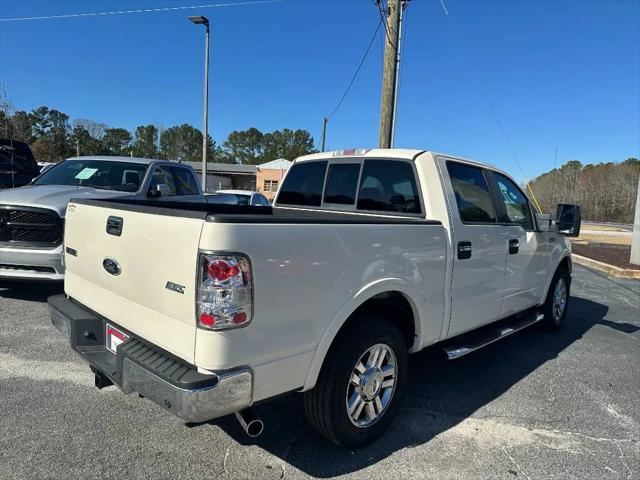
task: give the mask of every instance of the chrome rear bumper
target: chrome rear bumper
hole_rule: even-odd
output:
[[[125,358],[123,363],[122,382],[122,389],[125,394],[137,392],[186,421],[198,423],[230,414],[248,407],[251,403],[252,375],[248,370],[244,369],[217,375],[218,381],[214,385],[200,388],[184,389],[174,386],[137,364]]]
[[[105,335],[107,321],[64,295],[57,295],[48,299],[52,324],[68,338],[72,348],[98,372],[106,377],[126,394],[137,392],[185,421],[199,423],[239,411],[252,404],[252,374],[248,367],[207,375],[198,372],[196,367],[187,363],[132,335],[130,340],[119,346],[115,355],[106,348]]]

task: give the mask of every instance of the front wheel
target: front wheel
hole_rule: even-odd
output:
[[[544,306],[544,325],[551,329],[558,329],[564,324],[567,314],[570,292],[570,276],[566,269],[562,268],[556,272],[551,283],[547,297]]]
[[[305,413],[313,428],[323,436],[336,444],[351,447],[358,447],[368,444],[384,432],[398,409],[404,390],[407,372],[407,348],[401,332],[391,323],[376,317],[370,317],[352,324],[353,328],[344,334],[330,350],[315,388],[304,394]]]

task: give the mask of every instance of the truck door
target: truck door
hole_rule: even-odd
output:
[[[453,161],[443,161],[442,170],[448,172],[448,180],[444,184],[449,206],[452,230],[453,252],[453,268],[451,290],[451,316],[448,336],[450,337],[473,329],[496,320],[499,314],[504,288],[504,274],[507,256],[507,233],[508,227],[499,223],[493,199],[491,195],[486,171],[482,168]]]
[[[524,193],[511,179],[497,172],[488,172],[489,183],[493,187],[494,199],[498,212],[498,216],[501,222],[508,225],[508,251],[505,274],[505,292],[499,317],[505,317],[534,306],[540,303],[548,277],[549,245],[549,234],[536,231],[532,206]]]

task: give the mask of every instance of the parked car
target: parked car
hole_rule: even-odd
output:
[[[287,392],[302,392],[307,418],[319,434],[340,445],[355,447],[367,444],[383,432],[399,409],[407,380],[407,355],[436,344],[453,360],[538,322],[554,330],[565,322],[571,282],[570,242],[563,235],[577,235],[581,221],[577,206],[561,206],[563,224],[553,226],[549,216],[537,214],[525,193],[507,173],[488,165],[443,154],[414,150],[372,150],[314,154],[296,159],[286,175],[273,207],[166,203],[161,206],[124,199],[78,199],[70,203],[67,214],[65,294],[48,298],[52,322],[69,340],[72,347],[91,365],[98,388],[114,383],[126,393],[137,392],[188,422],[201,422],[235,412],[249,435],[259,434],[263,427],[250,405]]]
[[[39,175],[40,171],[34,156],[28,144],[17,140],[0,138],[0,189],[13,188],[23,186],[29,184],[33,179]]]
[[[170,199],[176,201],[200,202],[204,201],[195,173],[189,166],[173,162],[141,158],[95,156],[70,158],[48,169],[29,186],[3,191],[0,197],[0,279],[33,279],[60,280],[64,278],[64,270],[62,250],[64,220],[67,204],[71,198],[109,198],[122,197],[138,200],[149,200],[155,203],[161,203]]]
[[[208,202],[212,203],[229,204],[262,206],[269,206],[270,202],[265,196],[258,192],[247,191],[243,190],[219,190],[212,194],[205,194]]]

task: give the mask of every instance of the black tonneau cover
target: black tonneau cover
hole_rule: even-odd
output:
[[[376,215],[367,213],[348,213],[320,210],[307,210],[292,208],[240,205],[218,204],[203,202],[183,202],[124,199],[110,199],[106,200],[90,199],[71,199],[72,203],[159,215],[177,216],[202,219],[210,222],[225,223],[275,223],[290,224],[294,223],[309,224],[400,224],[442,225],[440,221],[414,217]]]

